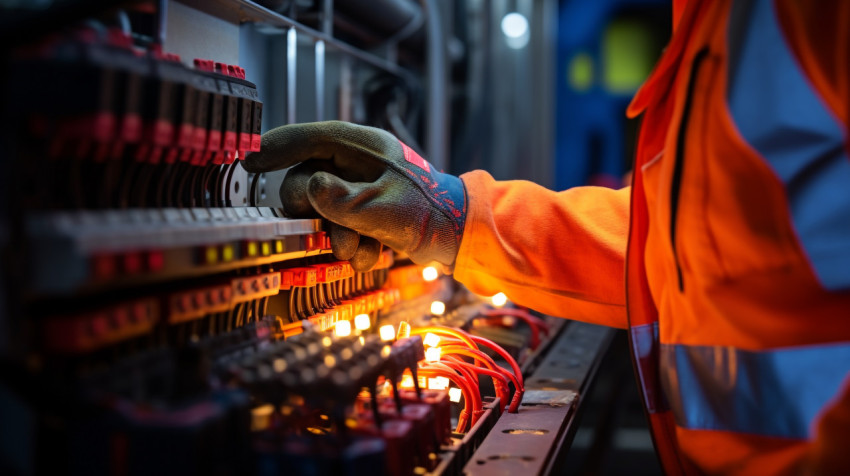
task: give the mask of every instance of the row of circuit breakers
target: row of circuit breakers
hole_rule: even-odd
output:
[[[13,130],[14,212],[10,214],[14,254],[7,276],[11,345],[3,359],[17,377],[2,380],[0,415],[5,434],[22,435],[0,449],[2,474],[64,474],[97,475],[459,474],[501,413],[517,411],[524,389],[522,371],[561,327],[559,322],[503,303],[472,295],[432,267],[418,266],[386,249],[372,271],[356,273],[347,262],[334,260],[320,219],[289,219],[280,208],[257,206],[257,177],[243,179],[245,201],[234,199],[240,160],[260,147],[262,102],[241,68],[204,59],[189,62],[154,47],[142,49],[121,31],[85,29],[15,51],[8,77]]]

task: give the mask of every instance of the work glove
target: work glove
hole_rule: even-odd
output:
[[[379,257],[382,243],[409,256],[414,263],[425,264],[436,261],[449,270],[453,267],[463,234],[466,214],[466,195],[463,182],[457,177],[439,172],[409,147],[384,130],[337,121],[289,125],[276,128],[263,135],[261,151],[248,156],[242,166],[251,173],[267,172],[291,167],[279,191],[286,216],[301,218],[321,216],[331,222],[329,229],[332,250],[337,259],[350,260],[353,268],[361,272],[372,268]]]

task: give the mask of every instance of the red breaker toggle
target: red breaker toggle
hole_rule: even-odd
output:
[[[151,298],[126,303],[100,310],[75,316],[59,316],[45,320],[43,331],[45,347],[51,351],[66,353],[84,353],[137,336],[149,333],[158,319],[159,302],[155,299]]]
[[[302,267],[300,268],[293,268],[280,271],[280,289],[287,290],[293,287],[307,287],[316,285],[317,281],[317,269],[310,267]]]
[[[231,306],[232,289],[230,284],[222,285],[182,291],[171,295],[168,301],[168,322],[173,324],[202,317],[207,314],[215,312],[223,312],[229,310]]]
[[[326,232],[321,231],[308,235],[304,236],[304,246],[307,252],[331,249],[330,239]]]
[[[345,278],[354,277],[354,272],[349,262],[341,262],[336,262],[316,265],[312,266],[317,272],[316,283],[332,283]]]
[[[216,63],[212,60],[208,60],[197,58],[196,57],[193,61],[195,68],[202,71],[211,72],[215,72],[215,65]]]
[[[251,277],[236,278],[231,281],[231,303],[236,303],[245,302],[264,297],[278,294],[280,287],[281,277],[279,273],[273,272],[271,273],[266,273]]]

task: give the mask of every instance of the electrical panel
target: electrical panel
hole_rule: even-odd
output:
[[[3,250],[0,406],[0,471],[4,474],[72,474],[99,475],[456,474],[492,470],[504,458],[475,453],[495,437],[525,438],[536,433],[495,430],[506,416],[548,408],[561,423],[538,447],[562,441],[578,391],[610,336],[578,327],[513,305],[503,296],[477,297],[434,267],[416,264],[387,248],[371,270],[357,273],[348,262],[334,259],[322,219],[293,219],[270,197],[284,173],[247,175],[239,163],[260,148],[265,113],[297,121],[294,51],[313,51],[316,115],[336,106],[334,117],[394,127],[397,134],[413,134],[395,116],[377,119],[372,114],[397,100],[396,87],[405,77],[421,85],[425,79],[405,62],[421,62],[421,55],[394,44],[384,56],[353,37],[335,38],[330,31],[331,2],[136,2],[72,12],[80,17],[50,20],[62,26],[7,47],[1,139],[7,167],[3,181]],[[270,66],[270,55],[244,58],[265,72],[253,83],[250,72],[229,58],[178,56],[156,35],[191,24],[168,24],[167,8],[184,17],[229,23],[237,34],[219,38],[214,27],[205,31],[218,41],[248,41],[260,34],[287,45],[285,79]],[[570,379],[534,378],[550,347],[577,336],[595,346]],[[205,39],[183,36],[181,48],[190,51]],[[273,93],[261,87],[275,81],[288,85]],[[356,112],[367,95],[371,106]],[[324,83],[333,70],[337,83]]]

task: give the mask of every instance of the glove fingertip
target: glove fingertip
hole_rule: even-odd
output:
[[[357,272],[366,272],[372,269],[378,261],[382,250],[382,246],[380,242],[372,238],[361,236],[359,245],[356,251],[350,260],[353,269]]]
[[[360,235],[355,231],[346,227],[332,223],[330,226],[330,236],[332,252],[337,259],[344,260],[351,260],[357,250],[360,240]]]

